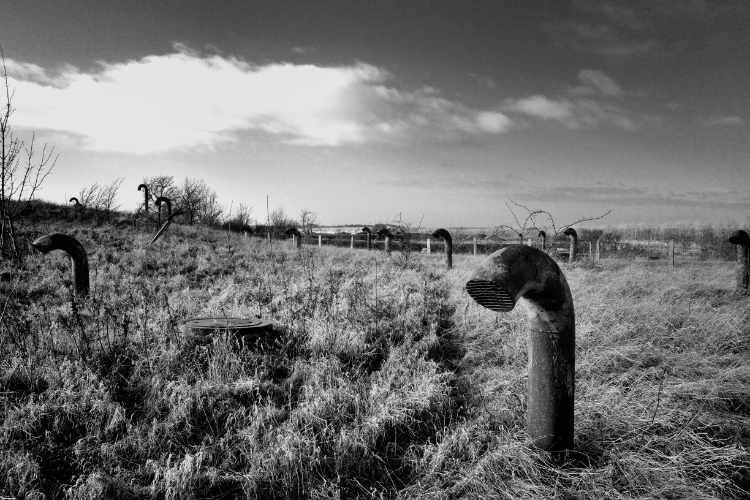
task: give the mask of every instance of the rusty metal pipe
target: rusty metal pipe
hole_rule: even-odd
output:
[[[167,218],[171,218],[172,214],[172,207],[171,200],[168,198],[163,196],[159,196],[161,197],[156,198],[155,203],[159,209],[159,211],[162,204],[166,204],[167,208]]]
[[[569,237],[570,247],[569,251],[568,262],[572,264],[576,260],[577,252],[578,240],[578,236],[576,230],[572,228],[568,228],[562,233]]]
[[[750,237],[746,231],[742,230],[738,230],[731,235],[728,240],[732,244],[736,245],[737,257],[736,288],[737,292],[744,295],[750,295]]]
[[[140,191],[143,190],[144,192],[144,202],[145,212],[148,213],[149,209],[149,189],[147,184],[143,183],[139,184],[137,189]]]
[[[545,253],[533,247],[518,245],[511,245],[490,255],[474,273],[466,284],[467,293],[480,305],[494,311],[503,312],[511,311],[520,298],[525,305],[530,328],[528,343],[528,397],[527,430],[535,445],[547,451],[560,451],[572,448],[574,432],[575,327],[574,308],[570,290],[564,275],[553,259]]]
[[[452,242],[452,238],[450,234],[446,229],[441,228],[432,233],[432,237],[443,239],[445,248],[446,262],[447,268],[451,270],[453,266],[452,259],[453,251]]]
[[[84,297],[89,294],[89,271],[87,255],[82,245],[74,238],[65,234],[59,233],[54,233],[37,238],[31,245],[44,254],[54,250],[62,250],[68,253],[71,259],[71,271],[74,284],[74,290],[77,295]]]
[[[541,245],[541,249],[544,251],[546,248],[546,232],[542,230],[541,229],[538,233],[538,237],[540,240]]]
[[[391,251],[390,247],[390,243],[392,238],[392,234],[389,229],[385,228],[378,231],[378,236],[384,239],[384,251],[389,255]]]
[[[161,205],[164,204],[167,206],[167,221],[170,222],[172,217],[172,210],[171,201],[168,197],[161,196],[155,199],[155,203],[157,207],[158,223],[160,226],[161,222]]]
[[[70,203],[74,203],[74,210],[78,211],[82,211],[83,210],[83,206],[80,202],[77,197],[71,197],[69,200]]]
[[[288,237],[292,238],[293,242],[293,246],[298,249],[302,248],[301,247],[302,241],[302,236],[300,232],[297,228],[291,228],[286,231]]]

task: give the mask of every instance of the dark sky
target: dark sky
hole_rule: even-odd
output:
[[[613,208],[612,223],[660,223],[748,222],[750,205],[750,60],[750,3],[742,1],[616,1],[349,2],[6,2],[0,21],[0,35],[15,93],[16,125],[23,134],[36,129],[62,152],[57,171],[42,196],[64,199],[86,183],[126,177],[126,187],[156,173],[204,177],[226,203],[248,203],[263,217],[265,194],[292,215],[309,206],[327,223],[386,221],[399,212],[430,225],[485,225],[511,222],[504,202],[510,199],[556,212],[564,221]],[[139,193],[125,189],[121,197],[124,207],[136,206]]]

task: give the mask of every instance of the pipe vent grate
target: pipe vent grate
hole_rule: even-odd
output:
[[[491,281],[481,280],[469,280],[466,285],[466,289],[469,295],[479,304],[484,307],[497,312],[507,312],[512,310],[515,305],[515,301],[508,291],[504,288],[500,287]]]

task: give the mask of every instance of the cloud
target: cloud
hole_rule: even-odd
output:
[[[745,121],[742,117],[735,115],[727,115],[725,116],[720,116],[711,118],[704,121],[704,125],[710,127],[741,127],[745,125]]]
[[[539,202],[570,203],[584,203],[598,206],[671,207],[693,208],[697,207],[723,209],[743,209],[750,208],[750,196],[742,190],[736,189],[693,192],[667,192],[633,186],[596,184],[590,185],[557,186],[542,188],[533,188],[517,194],[519,198]]]
[[[590,53],[610,57],[622,58],[640,56],[650,53],[660,48],[661,44],[652,37],[644,37],[641,33],[615,26],[607,21],[601,22],[597,21],[591,22],[576,20],[562,20],[547,25],[546,27],[555,44],[569,48],[579,52]]]
[[[616,105],[591,99],[578,98],[572,99],[564,97],[558,98],[551,98],[541,95],[536,95],[525,98],[508,101],[506,110],[528,115],[532,117],[556,121],[571,129],[592,129],[601,126],[611,126],[630,131],[637,129],[640,123],[626,110]]]
[[[520,113],[539,118],[564,122],[570,119],[573,115],[573,103],[565,99],[559,99],[557,100],[548,98],[542,95],[534,95],[529,97],[523,98],[510,102],[507,109]]]
[[[579,81],[583,84],[584,88],[588,88],[597,91],[606,96],[619,97],[622,93],[622,89],[612,78],[603,72],[598,70],[584,69],[579,72],[578,77]]]
[[[550,97],[539,94],[521,98],[505,100],[504,110],[546,120],[556,121],[571,129],[590,129],[609,126],[631,131],[636,129],[644,123],[658,121],[653,117],[639,115],[626,109],[623,101],[619,99],[627,94],[613,78],[600,70],[584,69],[577,74],[580,85],[570,88],[561,95]]]
[[[468,134],[497,134],[507,131],[513,124],[501,111],[475,109],[444,97],[434,88],[401,89],[396,87],[394,76],[381,68],[363,63],[341,66],[283,63],[255,65],[238,58],[219,55],[201,55],[181,45],[175,45],[175,52],[116,63],[101,62],[96,69],[87,73],[69,65],[53,72],[33,64],[8,60],[11,87],[15,88],[15,126],[72,134],[79,137],[83,148],[91,150],[142,154],[189,148],[210,148],[237,140],[237,132],[254,131],[269,134],[286,143],[313,146],[336,146],[377,141],[391,141],[434,135],[443,139],[459,138]]]

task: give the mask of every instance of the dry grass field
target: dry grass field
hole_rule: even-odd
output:
[[[732,263],[701,263],[670,269],[667,265],[605,260],[599,267],[562,265],[575,299],[577,335],[575,451],[561,461],[532,448],[525,433],[526,377],[526,320],[522,309],[503,315],[480,308],[464,293],[463,284],[481,258],[456,254],[454,270],[445,271],[441,254],[403,256],[349,249],[305,247],[299,252],[286,242],[267,243],[207,229],[175,226],[154,247],[145,247],[153,231],[54,222],[47,229],[75,235],[89,252],[92,294],[87,300],[71,301],[68,262],[65,254],[32,255],[21,270],[5,269],[0,285],[2,332],[0,348],[0,498],[437,498],[748,498],[750,488],[750,299],[735,296]],[[184,337],[179,324],[191,316],[265,317],[277,323],[278,337],[255,348],[242,348],[225,334],[203,343]]]

